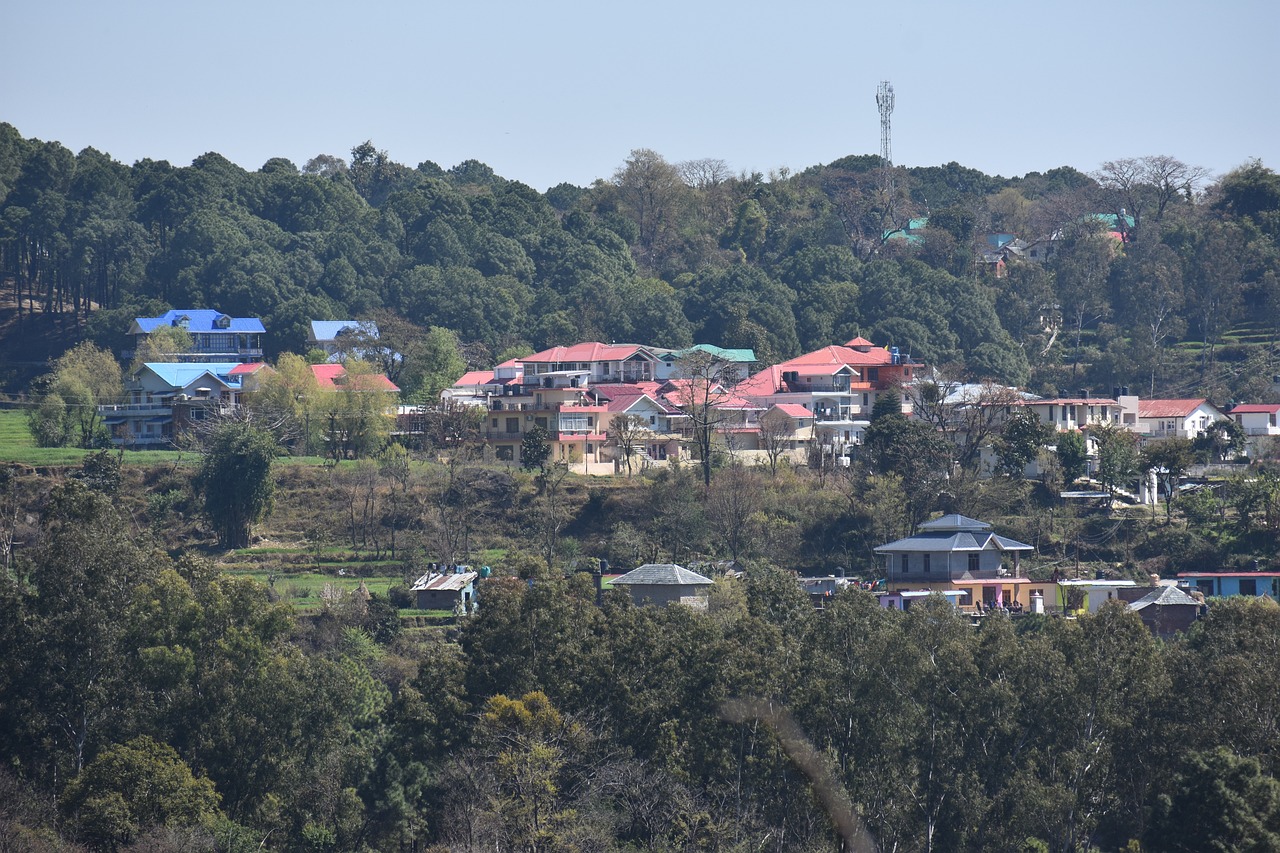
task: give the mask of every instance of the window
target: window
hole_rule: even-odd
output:
[[[495,449],[495,455],[497,459],[505,461],[512,461],[514,457],[514,448],[510,446],[497,446]]]
[[[656,415],[651,415],[649,418],[650,425],[656,425]]]
[[[588,443],[586,446],[585,453],[588,454],[594,454],[594,446]]]
[[[1254,578],[1243,578],[1239,580],[1239,591],[1241,595],[1248,596],[1257,596],[1257,580]]]
[[[588,427],[594,427],[594,416],[587,416],[586,422]]]
[[[497,428],[499,426],[499,422],[497,418],[493,418],[491,424],[493,428]]]
[[[977,553],[970,553],[968,556],[968,570],[971,572],[975,572],[979,571],[980,563],[980,555]]]
[[[909,571],[909,554],[902,554],[900,558],[900,567],[902,572],[905,573]]]
[[[931,556],[928,552],[923,555],[923,571],[928,574],[931,570]]]
[[[505,419],[506,421],[506,432],[511,433],[519,432],[519,417],[509,417]]]
[[[534,420],[536,425],[545,429],[548,427],[548,419],[545,417],[535,417]]]

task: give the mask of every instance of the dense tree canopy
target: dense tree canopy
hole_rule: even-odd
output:
[[[0,158],[0,268],[20,322],[35,312],[85,319],[97,342],[119,349],[129,317],[165,306],[204,306],[265,319],[272,354],[303,349],[306,319],[395,314],[424,330],[437,327],[492,353],[598,339],[681,347],[696,342],[752,347],[766,364],[863,333],[930,363],[962,366],[971,375],[1053,391],[1075,386],[1142,385],[1157,392],[1175,382],[1170,346],[1189,334],[1201,341],[1201,372],[1219,385],[1241,382],[1236,372],[1217,365],[1222,337],[1243,317],[1280,317],[1279,269],[1280,178],[1260,162],[1247,163],[1213,184],[1201,169],[1164,154],[1107,162],[1093,178],[1069,168],[1005,180],[954,164],[894,171],[901,199],[880,199],[878,159],[851,157],[796,173],[732,175],[719,160],[670,163],[654,150],[635,149],[609,181],[539,193],[472,160],[446,170],[427,162],[411,170],[367,140],[342,157],[320,154],[300,169],[279,157],[250,173],[211,152],[182,167],[146,160],[127,167],[90,148],[75,155],[58,144],[28,139],[4,124]],[[1055,249],[1047,266],[1008,254],[1002,271],[988,263],[992,232]],[[429,366],[411,372],[410,396],[439,385]],[[932,210],[919,242],[905,238],[906,219]],[[438,342],[424,355],[440,365]]]

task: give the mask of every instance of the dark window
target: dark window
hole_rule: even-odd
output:
[[[970,553],[968,556],[968,570],[971,572],[975,572],[979,570],[980,562],[980,556],[976,553]]]
[[[923,571],[928,574],[931,570],[930,562],[931,564],[931,555],[926,552],[923,556]]]
[[[1252,596],[1257,596],[1257,581],[1255,578],[1239,579],[1239,590],[1241,595]]]
[[[909,571],[909,554],[902,554],[900,558],[900,565],[901,571],[905,573]]]
[[[519,417],[508,417],[506,420],[506,432],[511,433],[519,432]]]

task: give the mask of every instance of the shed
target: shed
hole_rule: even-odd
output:
[[[419,578],[410,590],[415,594],[415,602],[418,609],[431,610],[452,609],[459,605],[468,610],[475,597],[474,583],[478,575],[474,572],[467,571],[452,573],[428,573]]]

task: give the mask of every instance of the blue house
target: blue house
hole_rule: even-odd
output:
[[[192,337],[192,350],[184,353],[163,353],[166,362],[230,362],[249,363],[262,361],[265,329],[259,318],[235,318],[217,311],[201,309],[176,309],[154,318],[135,318],[129,332],[139,344],[160,326],[171,326],[183,329]]]
[[[1186,572],[1178,574],[1179,580],[1202,593],[1206,597],[1223,597],[1240,595],[1258,597],[1266,596],[1280,601],[1280,572]]]

